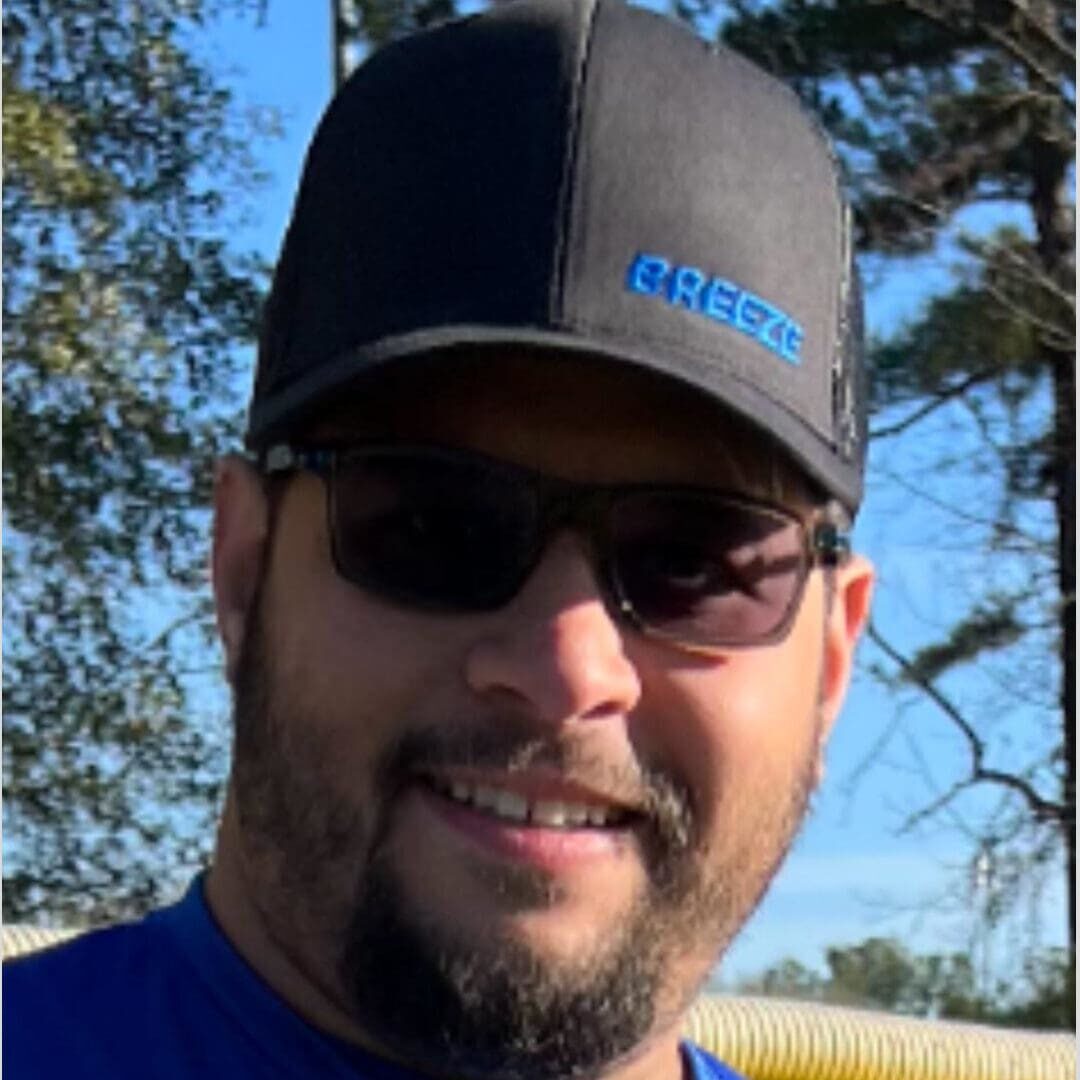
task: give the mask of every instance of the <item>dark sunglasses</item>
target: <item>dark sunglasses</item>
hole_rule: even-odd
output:
[[[384,599],[412,608],[449,613],[473,613],[497,610],[519,592],[557,530],[569,527],[587,539],[609,611],[620,621],[690,651],[701,652],[775,643],[785,637],[797,612],[807,578],[814,565],[836,565],[850,552],[848,538],[826,521],[809,527],[793,512],[756,499],[688,486],[581,484],[553,478],[470,451],[406,444],[301,447],[279,444],[264,453],[261,466],[268,475],[303,468],[324,477],[328,490],[328,516],[334,564],[340,576]]]

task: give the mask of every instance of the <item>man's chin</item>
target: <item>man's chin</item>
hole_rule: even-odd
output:
[[[608,874],[578,872],[571,874],[554,873],[523,864],[478,858],[425,873],[419,866],[396,874],[398,894],[415,919],[440,941],[456,943],[463,951],[498,954],[507,942],[534,955],[540,963],[570,967],[588,957],[609,953],[621,927],[647,902],[647,885],[642,872],[632,873],[625,867],[612,868]]]
[[[627,924],[635,907],[631,904],[620,918],[610,918],[557,902],[547,909],[492,909],[482,921],[470,920],[467,926],[444,919],[428,917],[420,931],[442,957],[466,957],[480,970],[505,966],[505,958],[511,954],[520,969],[529,971],[538,984],[553,988],[562,987],[571,990],[586,985],[628,945],[621,931]]]
[[[624,1055],[643,1040],[653,1026],[661,963],[635,931],[642,919],[633,917],[602,927],[566,917],[565,898],[553,897],[545,905],[504,910],[482,933],[475,924],[464,927],[437,916],[427,904],[421,916],[384,860],[376,859],[369,869],[339,972],[360,1028],[378,1035],[385,1048],[401,1059],[465,1077],[508,1075],[547,1077],[583,1075]],[[591,1032],[588,1041],[573,1037],[584,1029]]]

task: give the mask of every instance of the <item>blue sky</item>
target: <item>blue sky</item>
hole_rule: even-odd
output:
[[[858,941],[869,935],[895,935],[918,949],[965,949],[971,924],[946,910],[940,896],[971,854],[954,832],[934,825],[914,835],[897,835],[903,819],[927,800],[927,786],[896,733],[873,768],[860,769],[886,737],[899,704],[864,672],[859,672],[831,746],[827,778],[812,817],[768,896],[722,964],[721,977],[726,985],[787,955],[820,967],[824,946]],[[238,104],[278,109],[285,135],[253,149],[272,178],[259,197],[250,234],[237,239],[273,258],[284,229],[308,139],[330,93],[329,5],[291,0],[270,0],[263,26],[235,18],[217,27],[205,46],[235,92]],[[947,518],[930,521],[907,492],[882,477],[888,471],[911,475],[919,486],[934,484],[923,472],[928,446],[901,440],[873,447],[867,500],[856,533],[857,545],[876,561],[883,579],[876,611],[883,626],[898,627],[904,644],[930,638],[962,608],[986,570],[983,564],[938,541],[952,528]],[[870,330],[892,326],[916,313],[929,288],[948,279],[947,257],[932,256],[871,287],[868,299]],[[927,712],[916,714],[910,727],[928,770],[944,778],[963,761],[961,746],[940,719]],[[1060,942],[1061,889],[1053,888],[1035,915],[1044,920],[1046,941]],[[938,437],[945,442],[966,436],[964,416],[944,415]],[[956,691],[967,698],[985,690],[964,685]]]

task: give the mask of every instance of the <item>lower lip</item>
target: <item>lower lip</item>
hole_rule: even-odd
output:
[[[625,849],[630,840],[630,831],[625,828],[557,828],[513,823],[456,802],[425,787],[417,789],[427,808],[447,826],[487,852],[498,857],[553,871],[570,868],[585,863],[615,856]]]

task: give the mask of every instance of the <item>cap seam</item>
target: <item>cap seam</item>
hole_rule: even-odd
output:
[[[584,109],[584,88],[600,0],[585,0],[590,6],[583,43],[570,93],[569,123],[562,164],[557,209],[557,229],[553,254],[552,276],[548,300],[548,319],[553,323],[560,321],[563,313],[564,287],[567,275],[568,253],[568,240],[574,207],[574,180],[579,148],[579,137]]]
[[[831,354],[828,360],[832,438],[833,451],[840,458],[850,462],[856,455],[857,435],[851,439],[845,430],[846,410],[842,397],[848,391],[848,369],[852,362],[848,354],[850,313],[848,309],[853,271],[851,210],[843,195],[843,172],[838,153],[819,119],[810,112],[792,87],[778,79],[777,87],[792,97],[804,122],[823,150],[834,177],[833,195],[837,221],[838,251],[840,271],[834,294],[836,313],[825,336],[826,341],[831,339]]]
[[[850,349],[856,345],[850,340],[855,328],[851,327],[850,292],[853,286],[852,278],[850,212],[841,204],[839,225],[841,249],[840,253],[841,271],[838,293],[838,316],[836,323],[832,362],[830,366],[833,437],[837,453],[846,459],[850,459],[855,441],[853,434],[848,431],[849,423],[851,388],[848,373],[851,363]]]

